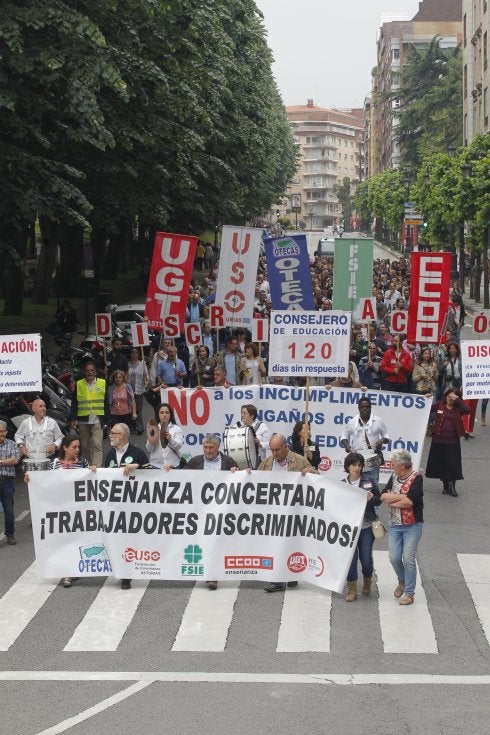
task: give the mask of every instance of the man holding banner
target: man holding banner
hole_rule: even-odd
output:
[[[306,458],[291,451],[290,450],[285,436],[280,434],[274,434],[269,441],[269,446],[271,451],[271,455],[262,461],[258,466],[258,470],[269,471],[277,471],[300,472],[303,476],[307,473],[313,473],[318,474],[318,471],[310,465]],[[271,582],[264,586],[265,591],[271,593],[286,590],[286,582]],[[298,585],[298,581],[288,581],[287,587],[292,588]]]

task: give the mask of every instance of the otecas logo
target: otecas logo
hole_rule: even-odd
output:
[[[124,550],[122,556],[125,562],[130,563],[137,561],[159,561],[161,556],[159,551],[139,550],[129,547]]]
[[[319,470],[324,471],[329,471],[332,465],[332,463],[331,459],[327,456],[323,456],[318,467]]]
[[[288,557],[287,565],[289,570],[294,573],[298,573],[302,572],[306,570],[308,564],[308,560],[305,554],[301,552],[295,552]]]

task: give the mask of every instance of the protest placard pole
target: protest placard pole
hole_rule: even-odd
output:
[[[302,430],[304,453],[304,457],[307,458],[308,448],[308,439],[310,430],[309,427],[309,398],[310,378],[308,375],[306,379],[305,390],[305,417]]]

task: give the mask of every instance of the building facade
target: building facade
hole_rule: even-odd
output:
[[[297,217],[307,224],[308,229],[321,230],[340,222],[342,214],[334,188],[336,184],[341,184],[344,178],[348,177],[354,183],[364,178],[364,122],[362,109],[341,110],[317,107],[310,98],[306,105],[286,107],[286,113],[299,146],[300,157],[298,170],[291,188],[290,194],[301,194],[301,212]]]
[[[400,105],[396,93],[403,83],[403,69],[405,58],[409,48],[426,49],[436,35],[439,39],[441,48],[455,48],[462,40],[462,0],[425,0],[420,5],[418,13],[410,20],[386,20],[382,16],[377,42],[377,65],[373,72],[371,103],[371,136],[368,154],[370,162],[370,177],[380,173],[389,168],[398,168],[400,161],[400,154],[396,138],[396,112]]]

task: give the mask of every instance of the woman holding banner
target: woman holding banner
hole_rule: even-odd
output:
[[[197,349],[196,354],[196,358],[193,363],[191,369],[191,387],[195,387],[199,386],[206,387],[213,387],[214,383],[214,369],[216,366],[216,362],[214,358],[210,356],[210,351],[208,346],[204,345],[200,345]]]
[[[69,470],[89,467],[88,461],[80,456],[80,440],[78,436],[72,433],[63,437],[59,450],[58,457],[51,461],[49,468],[51,470]],[[60,582],[65,589],[71,588],[74,581],[78,581],[78,577],[63,577]],[[29,483],[29,476],[27,472],[24,477],[25,482]],[[96,472],[96,466],[89,466],[92,471]]]
[[[259,354],[258,346],[254,343],[249,342],[245,346],[245,356],[241,358],[240,374],[242,385],[259,385],[263,383],[266,375],[266,370],[263,358]]]
[[[439,478],[443,483],[442,493],[457,497],[455,485],[456,481],[463,479],[461,455],[460,438],[466,435],[462,417],[471,411],[461,398],[461,391],[450,388],[443,394],[442,400],[433,403],[432,412],[435,416],[432,428],[432,440],[425,473],[427,478]]]
[[[357,599],[357,584],[358,576],[357,565],[359,560],[361,564],[363,580],[362,594],[366,595],[370,594],[373,571],[373,561],[372,550],[375,538],[372,529],[372,522],[378,519],[374,508],[381,504],[379,487],[370,473],[363,473],[364,457],[358,452],[350,452],[344,460],[344,468],[348,476],[342,481],[365,490],[367,494],[367,502],[359,538],[347,577],[347,591],[345,599],[348,603]]]
[[[159,424],[153,418],[148,422],[147,429],[147,438],[146,449],[149,455],[149,462],[152,466],[163,469],[179,468],[181,461],[181,449],[184,443],[184,438],[182,430],[176,423],[173,411],[168,403],[162,403],[158,412]]]

